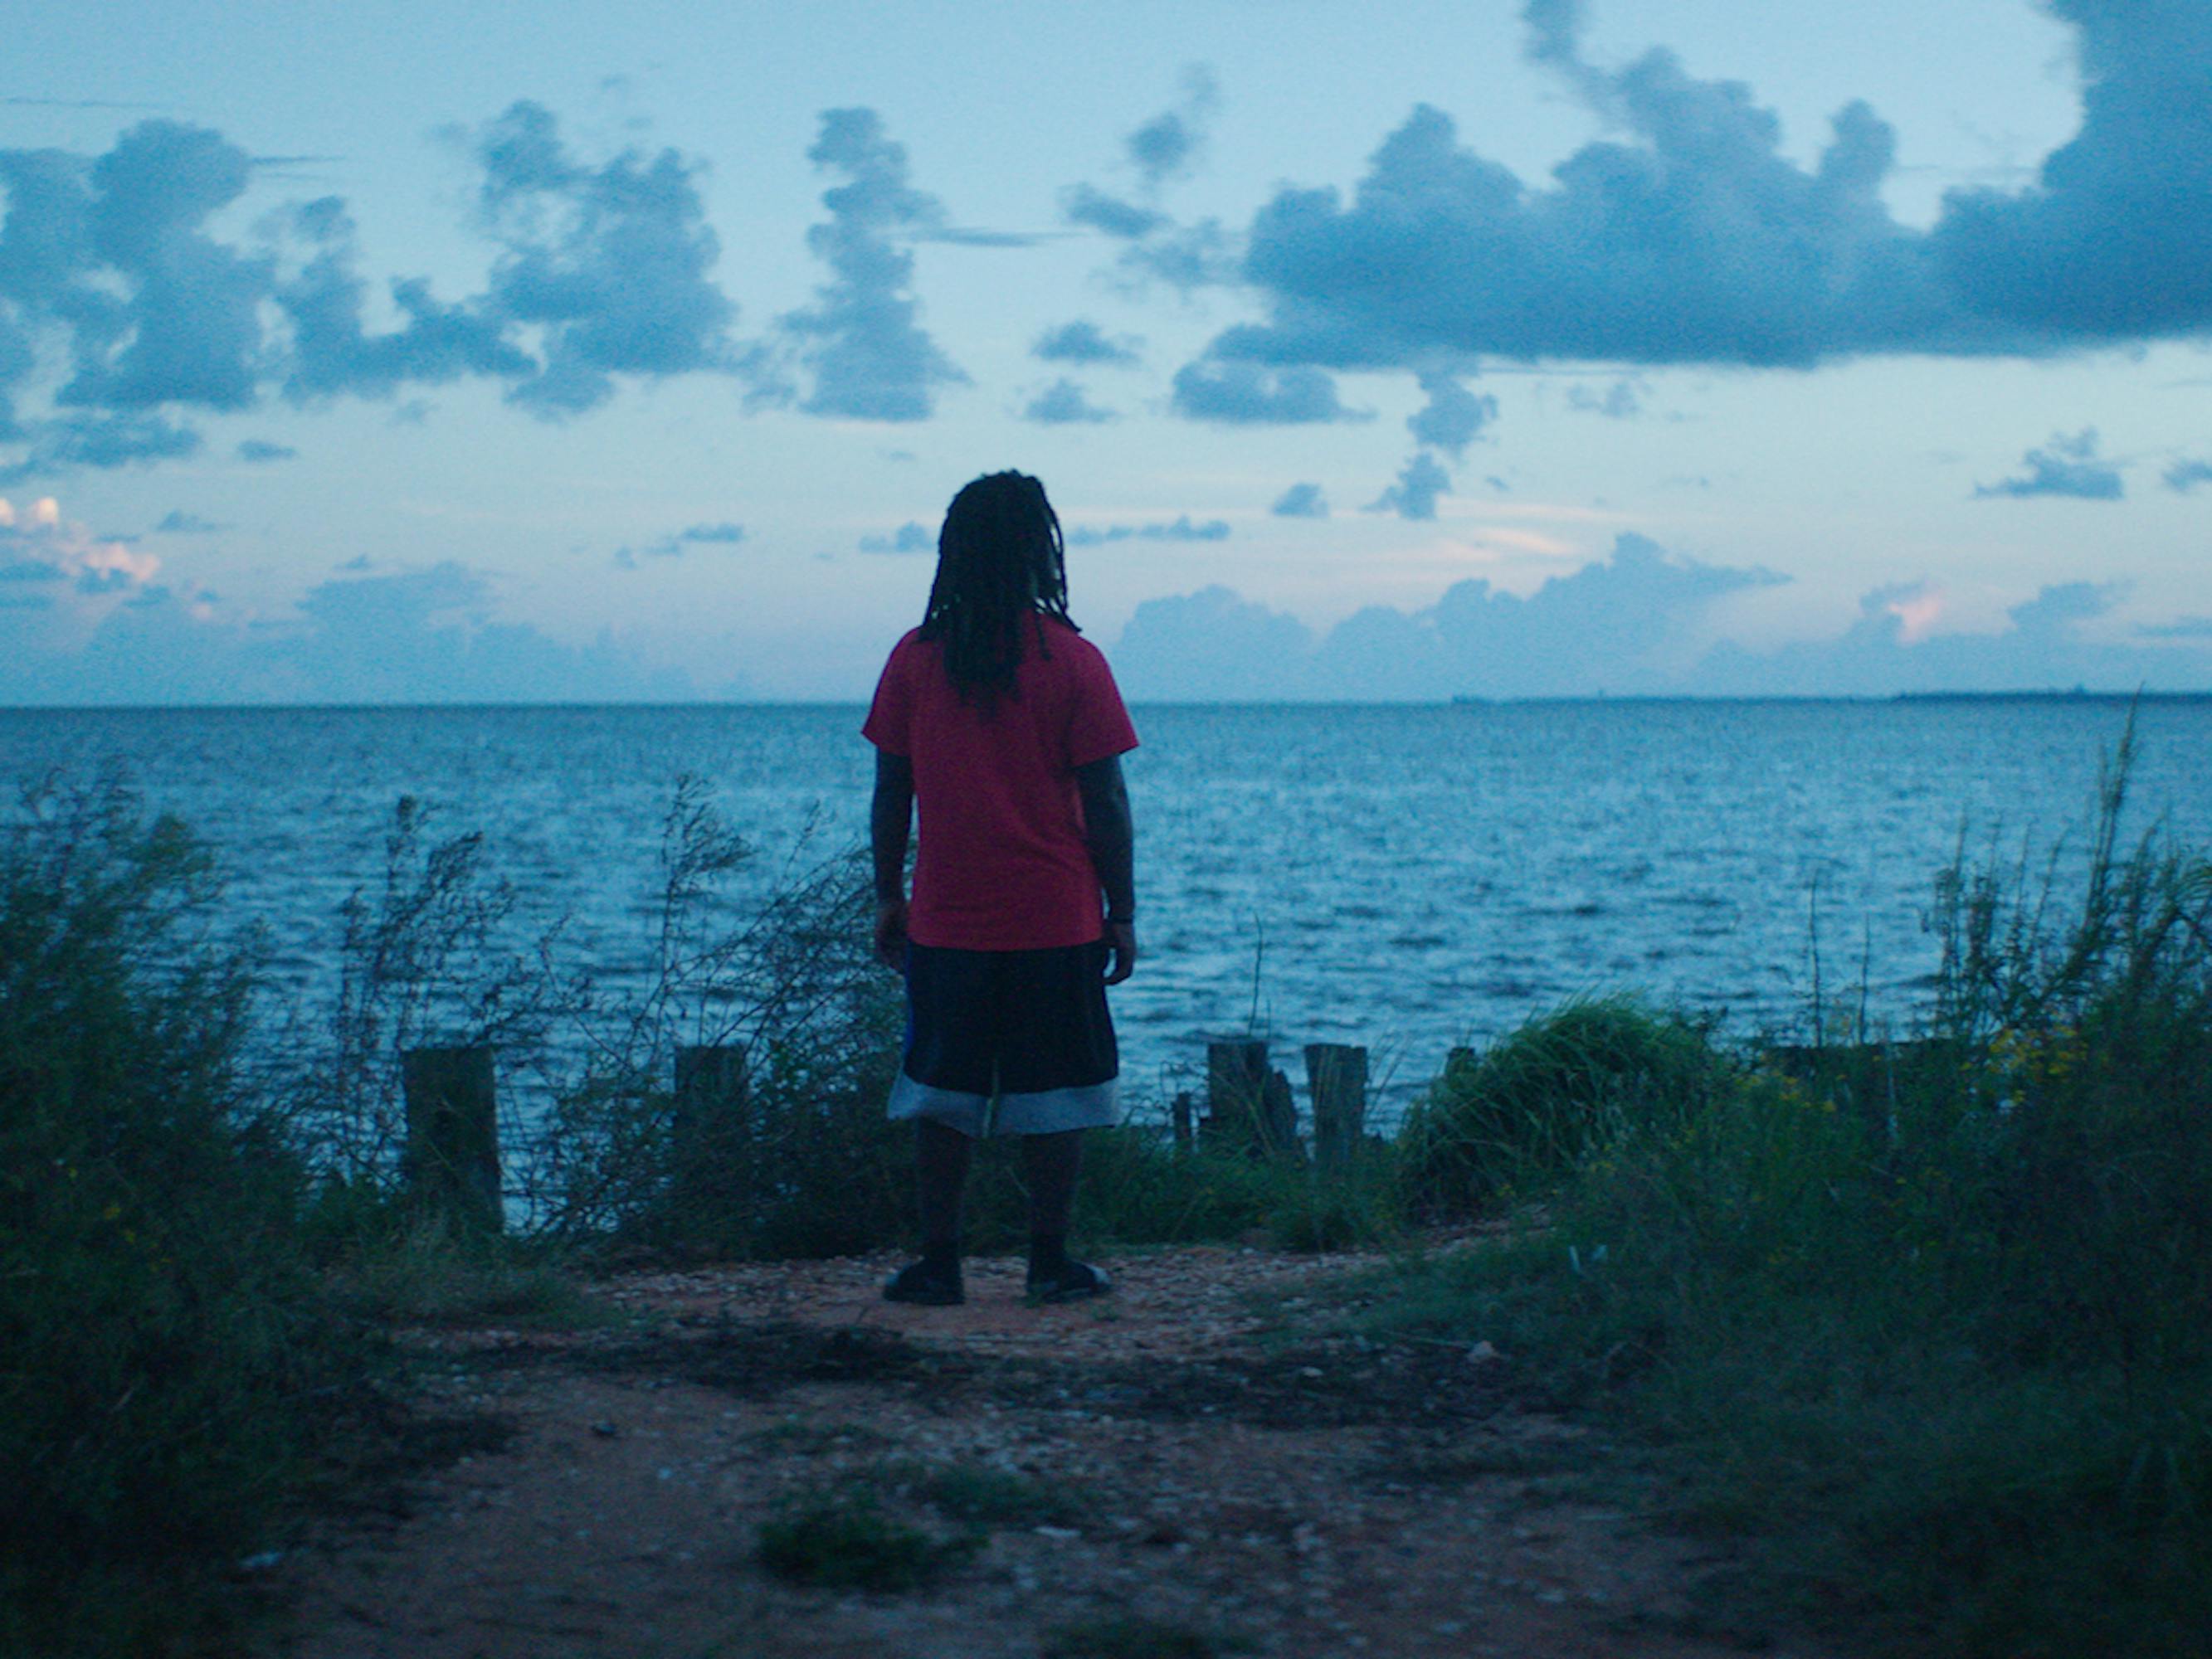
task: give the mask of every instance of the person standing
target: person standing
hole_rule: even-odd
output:
[[[940,531],[937,570],[923,620],[891,650],[862,732],[878,751],[871,819],[877,955],[905,976],[908,1027],[888,1114],[915,1123],[923,1255],[886,1282],[883,1295],[896,1303],[961,1303],[961,1201],[975,1139],[986,1133],[1020,1135],[1031,1214],[1027,1291],[1041,1302],[1070,1302],[1109,1292],[1108,1275],[1066,1253],[1085,1130],[1119,1122],[1118,1054],[1104,988],[1127,979],[1136,963],[1133,817],[1119,760],[1138,740],[1107,662],[1068,617],[1063,534],[1040,481],[1014,471],[979,477],[954,496]],[[913,895],[906,890],[907,844],[918,817]]]

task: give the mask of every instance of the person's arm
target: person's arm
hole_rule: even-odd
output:
[[[1089,849],[1107,903],[1106,935],[1112,953],[1107,983],[1118,983],[1130,976],[1137,958],[1133,878],[1133,826],[1131,807],[1118,755],[1076,768]]]
[[[914,784],[910,758],[878,750],[870,821],[876,907],[874,947],[878,958],[894,969],[902,966],[908,912],[905,883],[906,861],[911,829]]]

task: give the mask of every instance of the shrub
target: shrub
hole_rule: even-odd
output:
[[[1521,1027],[1479,1056],[1452,1066],[1408,1113],[1398,1142],[1403,1188],[1416,1212],[1431,1219],[1462,1218],[1481,1212],[1507,1195],[1528,1196],[1559,1181],[1590,1153],[1630,1131],[1662,1128],[1691,1117],[1713,1097],[1728,1067],[1701,1028],[1675,1016],[1652,1012],[1631,998],[1613,997],[1576,1001]]]
[[[211,944],[208,923],[216,893],[207,856],[172,819],[143,820],[126,791],[108,786],[75,794],[35,790],[0,831],[0,1647],[139,1650],[181,1621],[168,1586],[251,1549],[303,1467],[315,1428],[360,1358],[354,1340],[330,1312],[310,1269],[296,1226],[305,1172],[240,1070],[250,985],[244,957]]]
[[[1597,1149],[1557,1192],[1547,1225],[1422,1270],[1389,1318],[1498,1341],[1561,1400],[1616,1411],[1665,1449],[1678,1499],[1694,1516],[1746,1531],[1767,1591],[1896,1650],[1917,1655],[2203,1654],[2212,1607],[2212,868],[2199,854],[2118,837],[2127,744],[2108,778],[2071,904],[2055,886],[1955,866],[1940,879],[1931,922],[1946,948],[1931,1028],[1901,1051],[1817,1059],[1808,1078],[1764,1069],[1725,1075],[1702,1107]]]

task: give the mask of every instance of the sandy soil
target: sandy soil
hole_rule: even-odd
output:
[[[318,1524],[311,1540],[262,1570],[276,1611],[257,1650],[266,1659],[488,1659],[493,1656],[808,1656],[810,1659],[1178,1654],[1695,1656],[1814,1650],[1766,1632],[1732,1638],[1701,1629],[1699,1585],[1731,1565],[1724,1552],[1652,1528],[1574,1474],[1605,1454],[1571,1427],[1516,1403],[1512,1356],[1440,1343],[1379,1346],[1300,1329],[1302,1280],[1348,1265],[1224,1248],[1190,1248],[1116,1263],[1117,1297],[1069,1308],[1024,1307],[1018,1261],[971,1261],[966,1306],[909,1310],[878,1299],[890,1257],[618,1276],[599,1291],[634,1316],[604,1330],[550,1334],[483,1329],[403,1332],[426,1360],[416,1438],[449,1454],[371,1503]],[[778,1581],[758,1561],[760,1528],[800,1498],[865,1479],[890,1516],[971,1547],[936,1583],[898,1594],[799,1588]],[[945,1471],[1033,1499],[978,1525],[946,1511]],[[1084,1646],[1119,1621],[1147,1623],[1157,1639],[1114,1650]],[[1220,1644],[1175,1646],[1176,1631]]]

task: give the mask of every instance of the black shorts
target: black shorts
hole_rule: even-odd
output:
[[[905,971],[908,1018],[901,1073],[892,1090],[888,1109],[894,1119],[928,1116],[971,1135],[1050,1133],[1118,1123],[1118,1054],[1103,983],[1110,948],[1103,942],[1038,951],[978,951],[908,944]]]

